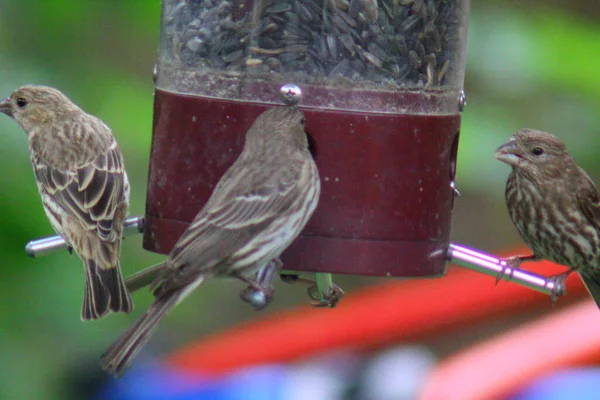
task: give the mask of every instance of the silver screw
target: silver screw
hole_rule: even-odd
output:
[[[289,106],[293,106],[298,104],[302,99],[302,91],[298,85],[291,83],[287,83],[282,86],[280,90],[280,98],[283,103]]]

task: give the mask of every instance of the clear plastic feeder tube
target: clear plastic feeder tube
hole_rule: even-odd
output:
[[[246,100],[256,102],[277,103],[277,87],[286,82],[300,84],[305,94],[303,105],[331,109],[392,113],[456,113],[457,99],[464,80],[467,27],[469,0],[275,0],[243,1],[211,0],[165,0],[163,4],[162,32],[157,87],[172,92],[195,94],[221,99]],[[399,93],[420,93],[418,100],[406,101]]]

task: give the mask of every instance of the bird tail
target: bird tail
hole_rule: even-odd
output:
[[[157,325],[174,306],[194,288],[198,286],[205,279],[198,279],[195,283],[182,289],[173,290],[163,293],[155,299],[142,316],[119,337],[104,353],[101,357],[100,361],[102,368],[113,375],[120,377],[125,370],[150,337]]]
[[[132,293],[142,288],[153,284],[158,281],[159,277],[163,274],[167,266],[167,261],[160,263],[149,267],[130,276],[125,279],[125,284],[128,290]]]
[[[86,283],[81,317],[83,321],[97,319],[105,315],[109,311],[130,313],[133,309],[133,302],[124,281],[118,263],[115,267],[102,268],[92,259],[84,259]]]
[[[590,272],[586,271],[585,273],[581,273],[581,278],[588,291],[600,309],[600,271],[595,270]]]

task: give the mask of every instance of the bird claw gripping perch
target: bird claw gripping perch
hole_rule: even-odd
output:
[[[258,311],[264,309],[272,300],[273,287],[263,287],[257,284],[249,284],[249,286],[240,293],[240,297],[243,301],[247,302],[252,305],[254,309]]]
[[[508,277],[504,280],[512,280],[513,274],[515,270],[518,270],[521,263],[528,261],[536,261],[540,259],[534,255],[522,256],[516,255],[518,256],[512,256],[504,259],[500,259],[500,263],[503,267],[502,271],[498,275],[496,278],[496,286],[502,280],[504,276]]]
[[[342,289],[333,283],[332,275],[327,273],[316,273],[316,284],[308,288],[308,294],[315,302],[310,304],[316,307],[325,307],[334,308],[342,297],[343,297],[344,293]]]
[[[248,283],[248,287],[240,293],[240,298],[244,301],[250,303],[257,311],[266,307],[272,300],[274,290],[272,283],[274,276],[281,271],[283,264],[279,258],[277,258],[268,263],[268,264],[256,272],[254,279],[248,279],[242,276],[238,277],[243,281]]]
[[[512,257],[505,259],[500,259],[500,265],[502,266],[502,270],[498,274],[496,277],[495,284],[497,286],[501,280],[511,281],[513,277],[514,271],[517,270],[521,262],[519,257],[518,256]]]
[[[448,260],[455,264],[487,275],[494,276],[499,280],[506,280],[545,294],[549,295],[553,301],[566,294],[566,288],[564,282],[554,277],[546,277],[513,267],[510,262],[479,251],[455,244],[450,244],[448,251]]]
[[[62,249],[66,249],[70,253],[72,253],[72,248],[66,244],[65,240],[60,236],[56,235],[54,236],[46,237],[28,242],[25,248],[25,252],[29,257],[36,258],[47,255]],[[144,228],[144,217],[133,217],[126,220],[124,224],[123,231],[124,236],[135,234],[142,233]]]
[[[309,297],[313,300],[310,304],[316,307],[325,307],[334,308],[342,297],[345,295],[342,289],[333,283],[331,274],[325,273],[316,273],[315,276],[316,281],[299,277],[297,274],[285,273],[280,275],[281,280],[286,283],[301,283],[309,285],[307,292]]]
[[[566,279],[567,278],[561,275],[548,278],[553,282],[553,286],[551,294],[551,302],[555,302],[558,298],[567,294],[566,284],[565,283]]]

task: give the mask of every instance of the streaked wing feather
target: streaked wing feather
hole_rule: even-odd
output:
[[[89,185],[94,177],[94,173],[95,169],[93,165],[90,164],[79,169],[78,172],[78,177],[79,185],[81,190],[86,190]]]
[[[286,200],[287,191],[280,192],[277,187],[271,186],[267,186],[256,190],[247,194],[234,197],[233,199],[222,206],[207,212],[203,223],[209,223],[215,226],[222,227],[228,227],[229,229],[242,228],[249,225],[257,224],[270,217],[273,213],[279,209],[278,203]]]
[[[206,210],[196,217],[189,229],[182,235],[175,247],[172,265],[177,265],[188,259],[192,260],[198,258],[199,264],[205,264],[201,260],[222,259],[227,257],[250,240],[255,234],[266,226],[293,202],[294,197],[289,196],[290,190],[282,192],[272,191],[268,197],[259,198],[258,196],[237,196],[227,203],[215,210]]]
[[[224,202],[220,204],[210,200],[221,194],[216,190],[207,203],[207,207],[200,212],[176,244],[171,254],[170,272],[163,275],[163,282],[158,290],[163,291],[171,290],[188,283],[205,271],[215,268],[219,263],[225,263],[230,256],[251,241],[257,234],[268,226],[298,198],[298,173],[291,169],[285,172],[294,174],[280,183],[272,179],[266,182],[254,182],[246,187],[247,191],[240,190],[234,191],[230,190],[230,196],[220,199]],[[178,270],[174,275],[173,269]]]
[[[114,141],[107,151],[98,157],[95,161],[80,168],[76,171],[54,169],[37,161],[34,170],[37,179],[43,187],[69,215],[75,218],[87,229],[96,229],[101,239],[107,241],[114,241],[117,237],[113,224],[117,208],[123,203],[124,185],[124,172],[122,158]]]
[[[581,169],[579,170],[582,172],[580,181],[577,187],[577,192],[576,194],[579,205],[587,219],[598,229],[600,229],[600,198],[597,190],[591,178]]]
[[[580,274],[582,280],[586,288],[600,309],[600,272],[595,270],[583,270]]]
[[[50,170],[49,178],[52,183],[55,190],[61,190],[67,187],[71,183],[72,179],[71,175],[64,174],[57,170]]]
[[[110,186],[109,181],[109,173],[102,169],[94,168],[94,174],[88,186],[83,190],[78,181],[70,187],[70,194],[78,203],[82,210],[90,211],[97,205],[101,204],[100,200],[107,192],[106,188]],[[106,158],[102,156],[98,158]]]

